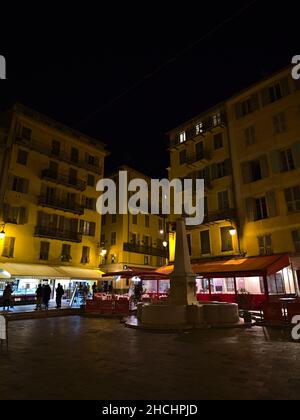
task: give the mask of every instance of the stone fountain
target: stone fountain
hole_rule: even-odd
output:
[[[192,271],[189,252],[184,219],[182,218],[177,220],[176,227],[176,245],[174,270],[170,276],[170,301],[161,303],[140,305],[138,309],[138,322],[135,326],[140,328],[164,330],[177,329],[209,328],[210,327],[228,327],[240,325],[238,309],[238,305],[232,304],[213,302],[208,302],[198,303],[196,295],[196,276]],[[129,320],[127,326],[133,326]]]

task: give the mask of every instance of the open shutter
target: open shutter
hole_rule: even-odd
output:
[[[297,168],[299,168],[300,166],[300,141],[299,141],[295,143],[294,143],[291,148],[293,156],[294,163]]]
[[[241,171],[242,175],[243,183],[246,184],[250,183],[251,179],[250,166],[249,162],[243,162],[241,165]]]
[[[261,97],[262,105],[265,106],[269,104],[270,102],[269,88],[266,88],[261,91]]]
[[[275,191],[269,191],[266,193],[266,197],[268,209],[268,216],[271,217],[276,217],[277,215],[277,209],[276,196]]]
[[[271,163],[272,171],[274,174],[277,174],[282,172],[282,168],[280,151],[276,150],[274,150],[270,152],[270,159]]]
[[[247,218],[249,222],[255,221],[256,206],[256,202],[254,198],[247,198],[246,201],[246,210]]]
[[[269,169],[268,160],[266,155],[262,155],[264,156],[261,156],[259,160],[260,160],[261,171],[262,179],[264,179],[268,177],[269,175]]]

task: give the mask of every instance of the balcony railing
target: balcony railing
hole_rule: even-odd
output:
[[[58,228],[54,228],[43,226],[36,226],[35,231],[35,236],[38,237],[61,240],[62,241],[66,241],[80,243],[82,240],[82,234],[76,232],[64,230]]]
[[[209,153],[204,151],[205,152],[192,154],[188,156],[187,155],[186,164],[192,164],[200,162],[206,162],[210,160],[210,155]]]
[[[16,143],[21,145],[27,148],[35,151],[41,154],[46,155],[51,158],[56,160],[63,161],[71,165],[77,166],[77,167],[86,169],[86,170],[100,175],[102,174],[102,170],[99,165],[89,163],[84,160],[80,160],[76,161],[71,159],[71,155],[65,152],[61,151],[58,153],[52,149],[50,145],[44,144],[43,142],[36,140],[28,140],[21,137],[16,137]]]
[[[81,204],[55,198],[52,198],[44,196],[40,196],[38,200],[38,204],[41,206],[51,208],[68,212],[79,215],[83,215],[84,213],[84,208]]]
[[[123,246],[123,251],[141,254],[155,256],[159,257],[168,258],[168,252],[167,248],[151,247],[153,246],[142,245],[134,243],[124,243]]]
[[[237,215],[235,209],[225,209],[223,210],[216,211],[212,212],[209,212],[206,216],[205,214],[204,223],[211,223],[220,221],[225,220],[232,221],[236,220]]]
[[[44,169],[41,173],[41,178],[45,180],[49,181],[72,188],[76,189],[77,190],[84,191],[86,188],[86,182],[80,179],[75,178],[73,179],[67,175],[56,173],[53,171],[49,169]]]

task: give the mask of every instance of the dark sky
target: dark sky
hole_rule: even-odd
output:
[[[110,10],[99,5],[94,9],[82,6],[80,18],[60,16],[59,10],[45,10],[38,10],[42,19],[35,15],[29,20],[19,12],[20,26],[17,21],[2,29],[0,41],[0,54],[5,55],[7,62],[7,81],[0,81],[0,109],[17,100],[105,142],[112,154],[107,163],[107,172],[122,163],[128,164],[153,176],[164,176],[168,161],[166,131],[218,102],[262,77],[290,63],[292,56],[300,53],[300,38],[299,31],[300,13],[295,1],[273,1],[259,0],[239,14],[235,13],[251,1],[234,1],[212,2],[205,6],[203,1],[168,2],[110,3]]]

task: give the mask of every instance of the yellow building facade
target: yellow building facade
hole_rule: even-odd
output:
[[[101,249],[102,259],[100,268],[103,272],[110,273],[118,272],[128,269],[135,269],[143,271],[152,270],[157,268],[167,263],[168,250],[166,245],[167,239],[167,230],[166,218],[157,215],[147,214],[140,214],[136,215],[128,214],[120,214],[114,215],[108,214],[102,217],[101,240]],[[126,171],[127,175],[128,183],[134,179],[143,179],[150,185],[150,178],[128,166],[121,166],[120,171]],[[112,276],[110,280],[114,290],[122,292],[127,291],[130,285],[128,280],[117,276]],[[108,176],[118,187],[119,181],[119,171]]]
[[[19,290],[24,289],[32,293],[36,286],[36,281],[49,280],[53,288],[59,280],[67,288],[72,281],[97,281],[101,276],[99,269],[100,259],[99,255],[100,243],[101,217],[96,211],[96,201],[98,197],[96,190],[96,182],[103,177],[104,161],[107,152],[103,143],[88,137],[28,108],[18,104],[8,111],[1,114],[0,133],[1,152],[0,157],[1,182],[0,187],[1,230],[5,233],[0,240],[0,266],[2,273],[9,273],[12,279],[20,284]]]

